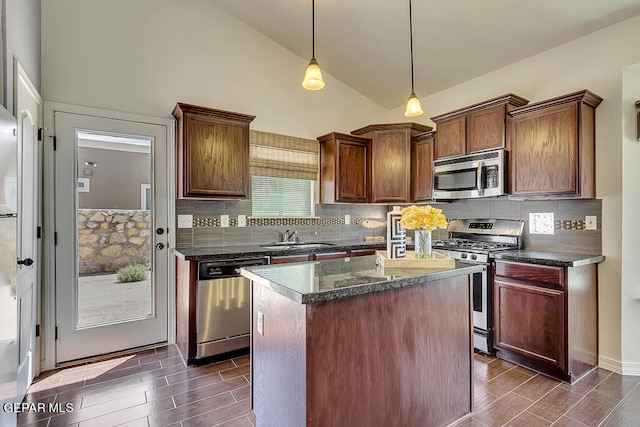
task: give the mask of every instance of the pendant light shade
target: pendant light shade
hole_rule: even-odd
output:
[[[315,57],[315,4],[314,0],[312,0],[312,57],[308,65],[302,85],[305,89],[310,90],[318,90],[323,88],[325,84],[324,83],[319,65]]]
[[[404,115],[408,117],[413,117],[418,116],[423,114],[423,110],[422,110],[420,102],[417,96],[412,92],[408,100],[406,110]]]
[[[406,110],[404,115],[408,117],[414,117],[423,114],[423,111],[421,107],[420,102],[414,91],[414,75],[413,52],[413,43],[412,20],[412,13],[411,0],[409,0],[409,13],[410,35],[410,46],[411,68],[411,93],[408,100]]]

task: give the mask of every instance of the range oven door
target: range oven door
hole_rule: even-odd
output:
[[[433,195],[434,199],[457,199],[500,196],[505,194],[505,150],[497,150],[489,152],[450,159],[434,160]]]

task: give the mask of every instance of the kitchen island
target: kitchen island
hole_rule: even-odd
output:
[[[252,281],[252,340],[251,363],[252,403],[258,426],[405,426],[445,426],[470,413],[473,401],[472,322],[470,274],[481,271],[485,266],[460,263],[448,270],[377,268],[374,256],[244,268],[241,274]]]

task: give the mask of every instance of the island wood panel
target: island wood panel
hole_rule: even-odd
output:
[[[307,426],[444,426],[469,413],[472,400],[472,340],[471,293],[468,276],[462,276],[451,279],[316,304],[309,306],[307,314],[307,370]]]
[[[307,305],[299,304],[258,283],[253,282],[252,331],[252,401],[258,427],[277,426],[281,427],[363,425],[369,426],[412,425],[445,426],[472,411],[472,335],[471,288],[468,275],[413,286]],[[259,312],[264,313],[264,334],[257,333],[257,317]]]
[[[506,110],[506,103],[484,110],[477,111],[468,115],[466,127],[467,135],[467,153],[474,153],[480,151],[505,147]]]
[[[191,364],[195,358],[196,352],[196,298],[197,262],[188,261],[176,256],[176,345],[185,364]]]
[[[252,282],[252,291],[251,399],[257,427],[300,427],[306,425],[306,380],[305,375],[307,371],[306,358],[306,305],[300,304],[265,287]],[[257,322],[258,312],[264,313],[264,334],[257,333]]]

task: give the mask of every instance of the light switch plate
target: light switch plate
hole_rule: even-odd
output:
[[[260,335],[264,335],[264,313],[259,311],[257,313],[257,331]]]
[[[597,216],[585,216],[585,229],[588,230],[597,230]]]
[[[221,215],[220,218],[220,226],[223,227],[229,227],[229,215]]]
[[[538,234],[553,235],[555,227],[554,218],[554,213],[529,213],[529,234]]]
[[[193,215],[178,215],[177,229],[178,228],[192,228],[193,226]]]
[[[237,226],[240,227],[246,227],[246,215],[238,215],[237,220]]]

